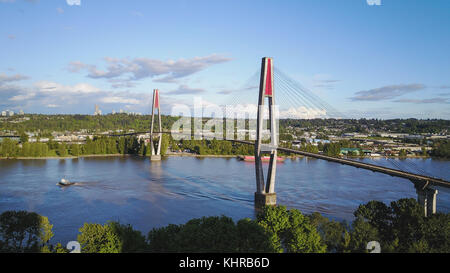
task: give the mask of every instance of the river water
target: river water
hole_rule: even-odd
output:
[[[114,220],[130,225],[146,234],[151,228],[184,223],[190,219],[204,216],[225,215],[237,220],[246,217],[255,218],[255,211],[253,205],[255,186],[254,163],[240,161],[235,158],[216,158],[170,157],[158,162],[150,162],[148,158],[134,157],[97,157],[73,159],[19,160],[0,160],[0,213],[7,210],[24,210],[33,211],[48,217],[53,226],[54,237],[51,241],[65,243],[71,240],[76,240],[79,228],[86,222],[103,224],[110,220]],[[317,211],[332,219],[351,221],[353,217],[353,211],[361,204],[375,199],[387,203],[402,198],[417,198],[416,193],[412,183],[407,180],[369,171],[316,159],[301,158],[278,163],[276,183],[277,202],[291,208],[296,208],[305,213]],[[420,170],[450,180],[450,162],[431,159],[396,159],[394,163]],[[439,189],[437,211],[450,212],[450,191],[446,189]],[[362,159],[367,162],[392,167],[390,160],[381,158],[376,160]],[[62,177],[77,183],[69,187],[60,187],[56,185]]]

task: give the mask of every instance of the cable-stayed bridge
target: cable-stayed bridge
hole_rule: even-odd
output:
[[[256,181],[255,206],[272,205],[276,204],[275,182],[278,151],[310,157],[364,169],[410,180],[414,184],[418,197],[419,203],[424,207],[425,215],[434,214],[436,210],[437,187],[450,188],[450,182],[444,179],[434,177],[422,170],[417,166],[408,166],[414,171],[406,171],[396,162],[395,168],[391,168],[354,160],[280,147],[278,141],[278,120],[285,118],[305,119],[316,118],[345,118],[345,116],[313,93],[274,67],[272,58],[264,57],[262,61],[259,76],[256,73],[242,89],[230,91],[230,98],[225,104],[234,106],[230,108],[222,107],[224,114],[214,118],[218,120],[231,120],[232,126],[240,118],[249,118],[249,123],[254,125],[256,134],[253,142],[237,137],[233,128],[231,132],[231,137],[225,136],[224,140],[254,146],[255,175]],[[178,130],[165,131],[161,130],[161,119],[159,89],[154,89],[150,135],[152,156],[150,160],[161,160],[160,149],[162,134],[181,135],[189,139],[193,138],[200,139],[205,137],[202,131],[192,133],[190,122],[186,131],[182,132]],[[267,174],[265,175],[262,166],[262,156],[267,153],[270,157]],[[124,134],[113,134],[109,136],[122,136],[144,134],[150,132],[135,132]],[[159,130],[154,130],[155,116],[156,109],[158,112]],[[246,114],[235,116],[242,108]],[[155,148],[153,141],[156,136],[158,143]],[[224,136],[221,130],[218,135]],[[265,136],[270,138],[269,144]],[[259,78],[259,83],[255,82]]]

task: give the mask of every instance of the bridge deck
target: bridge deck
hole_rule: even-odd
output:
[[[384,173],[392,176],[404,178],[408,179],[412,181],[417,182],[428,183],[432,185],[450,188],[450,182],[443,179],[416,174],[394,169],[380,166],[376,165],[348,159],[333,157],[325,155],[313,153],[302,151],[286,148],[278,147],[277,150],[290,153],[297,154],[314,158],[321,159],[329,161],[369,170],[376,172]],[[233,140],[235,142],[251,145],[254,145],[254,143],[249,141]]]

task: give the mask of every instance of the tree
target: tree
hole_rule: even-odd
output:
[[[69,153],[74,156],[79,156],[81,154],[81,150],[79,145],[77,144],[71,144],[69,149]]]
[[[372,225],[368,222],[359,217],[354,220],[351,227],[350,236],[349,249],[351,252],[366,253],[369,251],[366,248],[368,242],[373,241],[380,241],[378,230]]]
[[[18,156],[19,154],[19,149],[17,143],[17,141],[12,140],[8,138],[5,138],[0,144],[0,156],[7,157],[11,157],[13,158]]]
[[[162,134],[161,144],[161,148],[160,152],[163,157],[167,152],[167,150],[169,146],[169,136],[165,134]]]
[[[166,230],[162,230],[162,236],[167,238],[166,231],[172,231],[168,244],[163,244],[163,249],[155,249],[152,241],[156,238],[160,236],[158,230],[152,230],[148,235],[151,251],[178,252],[202,253],[213,252],[235,252],[237,243],[237,229],[232,219],[224,216],[220,217],[203,217],[199,219],[193,219],[178,228],[170,227]],[[161,240],[156,240],[157,242],[161,242]]]
[[[425,157],[429,156],[428,155],[427,151],[425,147],[422,147],[421,150],[421,155]]]
[[[118,235],[114,230],[111,225],[107,224],[104,225],[92,223],[85,223],[79,230],[80,234],[78,235],[77,240],[81,246],[81,251],[87,253],[120,253],[122,244]]]
[[[268,234],[267,233],[262,226],[261,226],[255,221],[248,218],[244,218],[237,222],[238,244],[237,248],[237,252],[252,253],[261,252],[266,253],[270,253],[275,252],[275,250],[270,243]]]
[[[397,201],[391,202],[390,206],[393,214],[392,219],[392,231],[396,238],[398,238],[398,243],[399,245],[397,251],[400,252],[409,252],[409,248],[411,248],[413,244],[421,240],[426,232],[425,225],[426,218],[424,215],[424,208],[414,199],[410,198],[408,199],[401,199]]]
[[[28,142],[29,138],[27,134],[25,132],[21,132],[20,135],[20,141],[21,143],[25,143]]]
[[[295,209],[287,210],[285,206],[265,206],[260,214],[258,214],[257,219],[258,223],[272,236],[270,238],[273,248],[282,253],[285,249],[287,252],[302,253],[321,253],[326,251],[326,246],[321,242],[321,238],[314,225],[310,222],[309,218],[303,215],[300,211]]]
[[[197,219],[193,219],[182,225],[170,225],[169,226],[151,230],[148,235],[149,250],[152,252],[192,252],[197,253],[218,252],[222,253],[241,252],[275,252],[270,244],[268,235],[263,228],[254,221],[249,219],[242,219],[236,225],[231,218],[224,216],[219,217],[215,216],[213,217],[204,217]]]
[[[114,233],[118,236],[121,243],[121,247],[120,252],[123,253],[142,252],[146,251],[147,247],[145,235],[144,237],[141,232],[133,229],[131,225],[125,225],[118,222],[110,222],[109,225]]]
[[[450,215],[441,213],[425,217],[423,207],[414,199],[401,199],[391,202],[390,207],[378,201],[371,201],[366,204],[360,206],[354,213],[356,220],[352,223],[350,250],[356,252],[366,252],[365,245],[371,240],[379,241],[383,252],[447,252],[450,247]]]
[[[393,240],[392,233],[392,219],[393,217],[391,208],[381,202],[377,201],[371,201],[366,204],[360,205],[354,213],[355,218],[360,218],[367,222],[377,229],[378,232],[381,237],[381,242],[388,242]],[[385,243],[382,244],[385,245]]]
[[[62,143],[58,145],[57,153],[60,157],[64,157],[67,156],[67,151],[65,143]]]
[[[135,230],[129,225],[124,225],[117,222],[110,222],[104,225],[85,223],[83,227],[79,229],[80,233],[77,238],[82,247],[81,251],[87,253],[117,253],[140,252],[145,251],[147,247],[146,245],[145,238],[140,231]]]
[[[38,252],[49,247],[48,242],[53,237],[52,226],[47,217],[45,217],[33,212],[21,211],[5,211],[0,216],[0,252]]]
[[[347,252],[349,247],[350,239],[350,234],[347,229],[348,228],[345,222],[341,222],[331,221],[317,212],[312,213],[314,214],[309,215],[310,220],[312,224],[316,227],[324,243],[327,247],[327,252]]]

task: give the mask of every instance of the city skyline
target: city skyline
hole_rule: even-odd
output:
[[[93,105],[98,105],[105,114],[118,109],[146,114],[150,113],[152,89],[160,88],[163,114],[168,114],[172,106],[180,103],[191,104],[193,96],[201,96],[206,103],[219,104],[235,94],[259,68],[261,57],[272,56],[278,68],[316,94],[347,117],[356,118],[437,118],[450,119],[450,90],[449,73],[450,19],[447,15],[450,5],[447,1],[408,1],[408,4],[384,0],[378,5],[371,5],[365,0],[339,2],[333,1],[261,1],[228,1],[223,3],[203,1],[172,1],[168,3],[150,3],[146,1],[46,1],[0,0],[0,41],[2,45],[0,73],[0,109],[23,110],[27,113],[66,114],[92,114]]]

